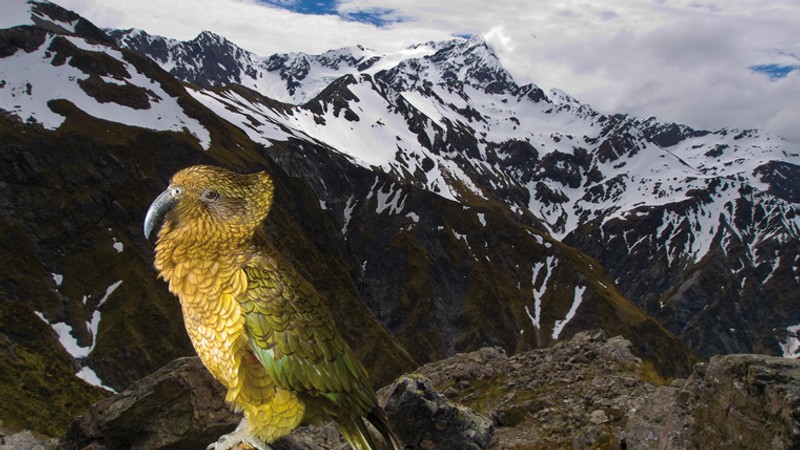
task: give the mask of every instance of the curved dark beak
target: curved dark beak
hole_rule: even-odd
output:
[[[143,229],[145,237],[148,238],[159,219],[176,204],[179,198],[177,194],[181,191],[171,188],[169,188],[161,193],[152,203],[148,209],[146,215]]]

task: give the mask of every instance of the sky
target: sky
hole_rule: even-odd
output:
[[[446,40],[459,36],[483,35],[518,84],[533,83],[544,89],[558,88],[605,114],[624,113],[686,124],[695,128],[714,130],[725,127],[760,128],[800,144],[800,1],[796,0],[520,0],[177,0],[53,0],[102,27],[143,29],[149,33],[184,40],[192,39],[203,30],[210,30],[261,56],[294,51],[313,53],[359,44],[378,51],[393,51],[421,42]]]

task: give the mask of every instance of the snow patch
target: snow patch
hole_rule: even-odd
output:
[[[533,288],[532,293],[534,301],[534,314],[531,313],[527,305],[525,306],[525,310],[533,325],[537,330],[540,329],[541,323],[542,298],[547,289],[547,284],[549,279],[552,275],[557,265],[557,259],[553,256],[548,256],[545,262],[536,263],[532,268],[532,274],[531,281]],[[542,283],[537,286],[537,279],[542,268],[547,268]]]
[[[76,374],[76,376],[84,381],[89,384],[95,386],[100,387],[112,393],[117,393],[114,389],[104,384],[94,371],[88,366],[83,366]]]
[[[351,220],[353,211],[355,208],[357,201],[354,200],[354,197],[351,196],[347,201],[345,206],[344,213],[344,220],[341,232],[343,236],[346,236],[348,227]]]
[[[408,91],[400,93],[400,96],[410,103],[415,108],[428,117],[442,126],[446,126],[444,119],[445,118],[442,112],[436,104],[430,99],[424,96],[419,91]]]
[[[586,290],[586,286],[576,286],[575,288],[573,302],[564,320],[556,320],[553,331],[552,337],[555,341],[559,336],[563,329],[576,313],[583,299],[583,296]]]
[[[54,330],[58,337],[59,342],[64,349],[75,359],[85,358],[90,352],[94,345],[94,343],[90,346],[85,347],[80,345],[72,335],[72,327],[64,322],[50,323],[46,318],[42,312],[34,311],[37,316]]]
[[[98,303],[97,308],[92,314],[90,321],[85,323],[86,328],[92,338],[92,343],[88,346],[81,346],[73,336],[71,326],[64,322],[59,322],[53,323],[49,322],[43,313],[38,311],[33,311],[37,316],[51,327],[56,333],[61,345],[71,356],[77,360],[87,357],[95,347],[101,316],[99,309],[107,300],[110,295],[122,284],[122,279],[108,286],[104,295]],[[84,306],[88,301],[88,296],[84,296],[83,301]]]
[[[293,135],[286,131],[278,122],[278,114],[262,105],[248,101],[235,92],[223,91],[216,92],[195,90],[187,87],[189,94],[220,117],[237,126],[247,134],[250,139],[268,147],[272,145],[272,140],[286,140]],[[299,137],[305,137],[302,133]]]
[[[187,116],[175,98],[170,96],[158,83],[142,74],[124,59],[119,51],[99,45],[89,44],[85,40],[72,36],[51,36],[37,49],[29,53],[21,51],[0,60],[0,79],[4,81],[0,91],[0,103],[8,111],[25,121],[36,122],[49,129],[57,129],[66,119],[50,109],[47,104],[52,99],[66,99],[89,115],[106,120],[129,125],[163,131],[187,132],[195,136],[202,147],[207,149],[210,145],[210,134],[197,120]],[[48,49],[54,40],[59,38],[67,39],[81,49],[105,53],[121,62],[130,76],[125,82],[148,91],[149,110],[141,110],[111,102],[101,103],[87,94],[79,85],[79,81],[88,79],[88,75],[68,64],[52,66],[52,55]]]
[[[388,209],[390,214],[399,214],[404,209],[405,203],[406,193],[400,189],[392,190],[393,185],[387,185],[376,192],[377,200],[376,213],[380,214]],[[388,188],[389,192],[384,192],[384,188]]]
[[[104,295],[100,300],[97,306],[97,308],[98,308],[104,304],[107,300],[110,295],[121,285],[123,281],[122,280],[118,280],[118,281],[108,286]],[[95,311],[96,313],[99,311]]]
[[[783,351],[783,357],[796,359],[800,358],[800,324],[797,325],[789,326],[786,329],[789,334],[785,342],[781,342],[780,345]]]
[[[116,237],[112,237],[113,241],[112,247],[118,252],[116,253],[122,253],[124,250],[124,244],[116,239]]]

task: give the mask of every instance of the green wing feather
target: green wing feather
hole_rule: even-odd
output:
[[[360,416],[371,410],[377,403],[365,369],[338,333],[333,319],[316,290],[291,267],[270,258],[256,258],[244,269],[248,282],[248,290],[239,300],[245,320],[246,333],[252,350],[276,385],[284,389],[319,396],[325,396],[335,404],[346,409],[349,414]]]

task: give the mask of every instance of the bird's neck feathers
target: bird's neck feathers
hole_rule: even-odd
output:
[[[233,277],[248,261],[252,252],[252,236],[237,236],[232,233],[224,237],[217,237],[210,239],[201,233],[166,222],[160,231],[155,253],[155,266],[162,278],[169,283],[170,290],[183,301],[196,297],[200,294],[215,295],[216,291],[223,289],[226,281]],[[200,279],[212,279],[218,281],[212,285],[205,286],[208,292],[199,292],[198,288]]]

